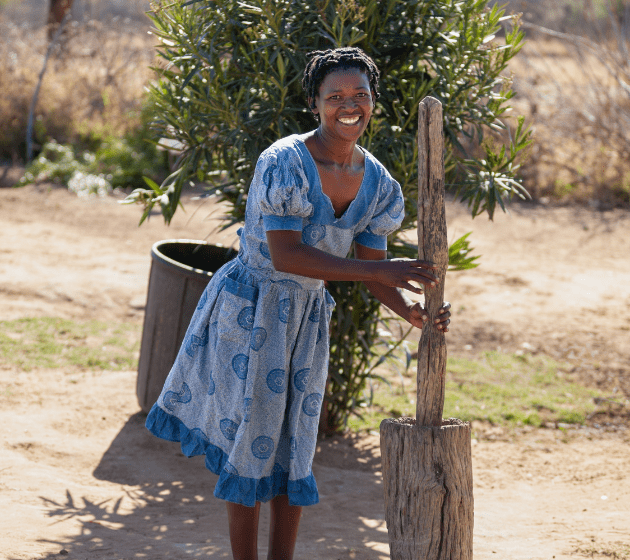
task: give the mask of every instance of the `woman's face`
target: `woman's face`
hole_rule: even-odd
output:
[[[315,107],[313,112],[319,116],[322,130],[325,134],[349,141],[356,141],[366,129],[373,110],[373,97],[367,74],[358,69],[351,68],[336,70],[326,75],[319,88],[319,93],[314,99]]]

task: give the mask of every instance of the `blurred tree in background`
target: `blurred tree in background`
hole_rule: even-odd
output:
[[[48,38],[50,41],[53,37],[57,28],[63,21],[72,8],[73,0],[49,0],[49,6],[47,22],[48,30]]]
[[[152,5],[153,32],[160,41],[159,53],[166,63],[150,90],[157,111],[153,126],[156,135],[182,146],[174,172],[160,185],[147,179],[148,188],[136,189],[126,201],[144,204],[142,223],[156,203],[169,223],[179,204],[182,187],[192,180],[207,182],[209,192],[228,204],[224,227],[243,221],[248,190],[259,154],[276,140],[294,133],[303,133],[317,126],[305,102],[301,81],[308,51],[345,46],[358,46],[374,59],[381,72],[377,109],[361,141],[400,182],[406,201],[406,216],[401,229],[389,238],[391,257],[416,257],[417,247],[404,241],[401,233],[417,227],[417,172],[416,134],[418,103],[429,94],[443,103],[444,117],[446,180],[449,189],[470,207],[473,217],[485,212],[489,217],[512,196],[528,196],[516,176],[519,157],[531,140],[521,117],[513,128],[503,120],[513,94],[510,79],[503,74],[509,60],[517,54],[524,40],[516,19],[485,0],[276,0],[193,0],[184,3],[159,0]],[[362,403],[366,380],[394,347],[391,343],[385,356],[376,355],[380,313],[378,304],[361,283],[330,283],[329,290],[338,302],[331,327],[330,379],[322,415],[322,432],[331,433],[342,429],[349,415]],[[466,236],[450,246],[451,270],[475,267]]]

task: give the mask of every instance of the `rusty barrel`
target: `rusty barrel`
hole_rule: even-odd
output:
[[[236,250],[195,240],[163,240],[154,244],[151,251],[152,259],[138,368],[137,389],[137,398],[143,411],[148,412],[159,396],[165,380],[173,364],[195,309],[204,290],[214,273],[224,264],[236,256]]]

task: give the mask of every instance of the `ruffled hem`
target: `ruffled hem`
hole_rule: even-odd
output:
[[[145,425],[152,434],[162,439],[174,442],[180,442],[182,453],[188,457],[205,455],[205,467],[219,477],[214,493],[215,497],[254,508],[256,501],[266,502],[278,495],[288,495],[290,505],[299,506],[316,505],[319,501],[319,497],[316,482],[312,473],[306,478],[295,480],[289,480],[289,474],[276,466],[270,476],[257,479],[238,476],[225,468],[228,463],[228,455],[221,449],[211,443],[203,432],[198,428],[190,430],[184,423],[155,404],[149,413]]]

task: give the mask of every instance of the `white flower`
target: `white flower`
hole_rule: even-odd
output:
[[[79,171],[75,171],[68,182],[68,189],[76,194],[80,197],[87,197],[92,195],[96,195],[100,197],[105,197],[111,192],[112,188],[111,184],[102,175],[86,174]]]

